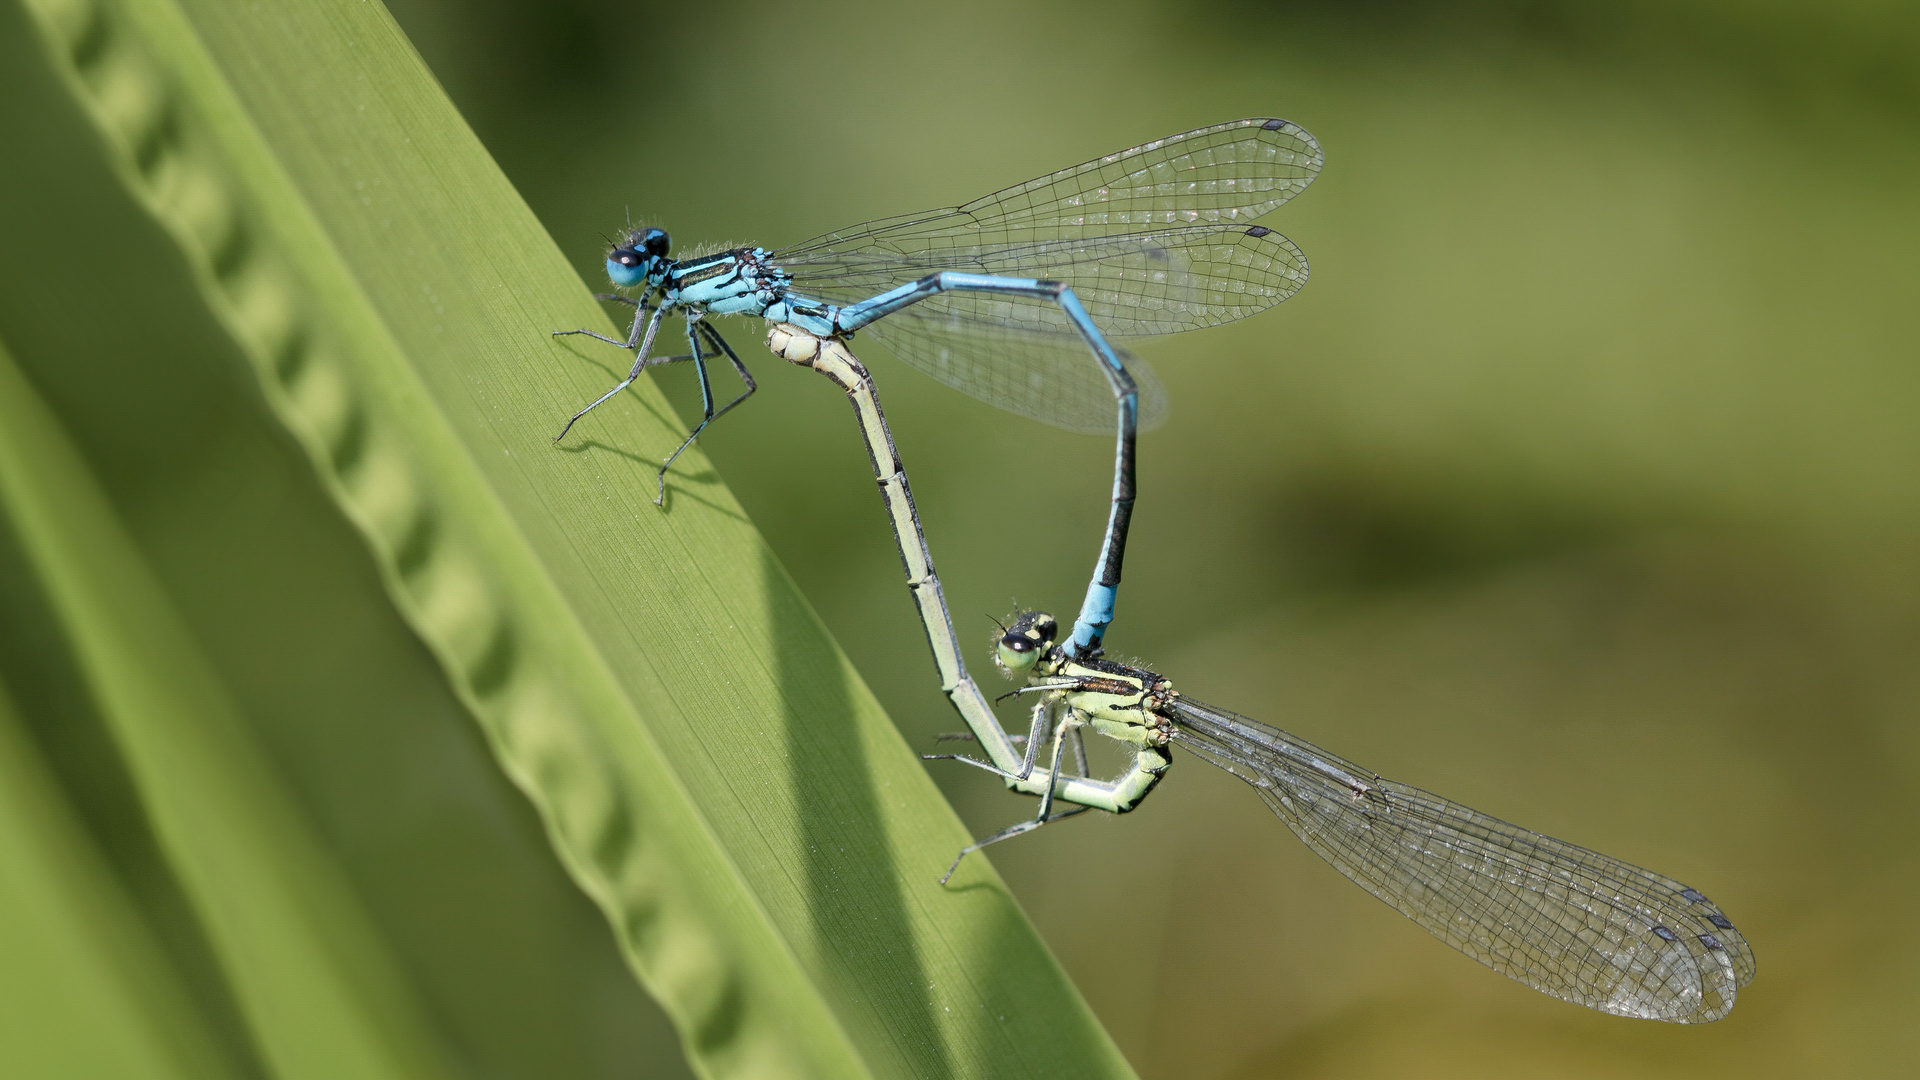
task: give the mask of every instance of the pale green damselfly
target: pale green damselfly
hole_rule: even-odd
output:
[[[964,848],[940,881],[947,881],[968,853],[1091,808],[1122,814],[1138,806],[1169,768],[1177,744],[1248,782],[1291,830],[1341,873],[1454,948],[1509,977],[1554,997],[1615,1015],[1701,1024],[1724,1017],[1756,970],[1751,947],[1715,904],[1680,881],[1506,822],[1371,772],[1277,729],[1183,696],[1160,674],[1098,658],[1077,658],[1057,642],[1057,623],[1043,612],[1020,613],[996,641],[996,663],[1023,684],[1014,694],[1038,696],[1026,738],[1009,735],[966,670],[909,490],[869,376],[840,340],[818,338],[790,326],[774,326],[767,343],[775,353],[827,375],[847,392],[860,422],[944,689],[989,760],[939,754],[995,773],[1012,789],[1041,799],[1037,815]],[[1132,754],[1129,765],[1112,781],[1090,777],[1082,733],[1088,729],[1118,741]]]

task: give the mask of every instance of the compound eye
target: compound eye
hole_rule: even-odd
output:
[[[1016,633],[1008,633],[1000,641],[1000,647],[1016,654],[1025,654],[1035,650],[1036,644],[1033,640],[1022,634]]]
[[[628,247],[614,249],[608,256],[609,261],[625,267],[638,267],[642,262],[644,257],[632,248]]]
[[[642,238],[641,245],[647,254],[656,258],[665,256],[670,248],[670,236],[665,230],[655,227],[646,229]]]

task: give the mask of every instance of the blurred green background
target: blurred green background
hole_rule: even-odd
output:
[[[1274,722],[1392,776],[1689,880],[1723,904],[1756,947],[1760,973],[1729,1018],[1704,1030],[1625,1022],[1553,1003],[1459,958],[1316,862],[1233,778],[1185,761],[1138,814],[1083,818],[993,850],[995,861],[1142,1076],[1908,1076],[1920,1061],[1914,895],[1920,692],[1920,428],[1912,251],[1920,240],[1920,14],[1892,3],[1422,3],[786,4],[465,3],[401,0],[391,7],[486,143],[590,283],[602,282],[603,236],[631,218],[668,227],[678,243],[785,243],[866,218],[949,203],[1157,136],[1241,115],[1285,115],[1322,140],[1328,167],[1310,192],[1268,219],[1308,252],[1314,280],[1283,308],[1237,325],[1143,346],[1173,393],[1172,420],[1142,440],[1139,508],[1112,650],[1160,669],[1190,694]],[[1096,547],[1110,446],[994,412],[892,362],[865,349],[910,468],[935,557],[983,682],[989,621],[1020,603],[1071,614]],[[763,390],[702,444],[910,739],[951,729],[845,405],[814,377],[745,351]],[[985,778],[933,766],[942,786],[978,833],[1028,812]],[[698,407],[688,373],[657,375],[687,417]],[[736,322],[731,339],[753,346],[760,327]]]

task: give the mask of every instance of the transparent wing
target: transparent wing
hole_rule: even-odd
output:
[[[1318,173],[1324,161],[1320,146],[1306,130],[1281,119],[1255,118],[1210,126],[1141,145],[1019,184],[959,206],[879,220],[822,235],[779,253],[796,259],[831,252],[870,250],[909,254],[945,247],[1006,244],[1140,232],[1160,225],[1250,223],[1304,190]]]
[[[876,340],[903,362],[974,398],[1045,423],[1086,434],[1111,434],[1116,428],[1116,401],[1108,379],[1087,344],[1056,307],[1032,307],[1016,322],[1000,309],[1022,305],[1009,299],[982,294],[948,294],[895,313],[861,331],[861,337]],[[1144,431],[1164,421],[1168,397],[1159,379],[1145,361],[1121,351],[1138,391],[1139,427]]]
[[[1250,223],[1307,187],[1322,166],[1322,153],[1310,134],[1287,121],[1255,118],[1187,132],[1066,169],[956,207],[886,219],[830,233],[776,253],[773,260],[792,275],[794,292],[836,304],[854,303],[931,273],[944,270],[1067,281],[1105,334],[1117,338],[1163,334],[1234,321],[1270,307],[1297,292],[1309,276],[1306,258],[1286,236]],[[944,294],[890,316],[868,331],[909,364],[995,406],[1074,430],[1111,431],[1112,401],[1098,363],[1052,304],[977,294]],[[1143,417],[1159,414],[1149,403],[1143,379]]]
[[[1309,271],[1305,255],[1286,237],[1265,227],[1236,224],[1183,226],[1116,235],[1036,240],[1011,244],[960,244],[908,253],[854,251],[803,262],[778,253],[774,259],[791,274],[794,292],[841,305],[863,300],[941,270],[1066,281],[1107,335],[1120,338],[1164,334],[1222,324],[1255,314],[1290,297],[1305,284]],[[1022,300],[1007,306],[1006,317],[1020,325],[1033,322],[1032,309],[1057,310],[1057,305]]]
[[[1751,948],[1714,904],[1681,882],[1514,825],[1437,796],[1372,774],[1278,730],[1188,699],[1175,699],[1176,739],[1198,754],[1250,783],[1295,834],[1339,871],[1455,948],[1503,974],[1556,997],[1615,1015],[1701,1024],[1724,1016],[1756,970]]]

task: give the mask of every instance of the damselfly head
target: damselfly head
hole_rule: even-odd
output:
[[[664,270],[671,242],[668,232],[657,227],[645,227],[632,230],[623,242],[613,247],[607,258],[607,268],[610,278],[617,286],[628,287],[640,284]]]
[[[1023,679],[1031,672],[1037,662],[1052,647],[1057,631],[1057,623],[1049,613],[1031,612],[1020,612],[996,642],[995,663],[1009,678]]]

